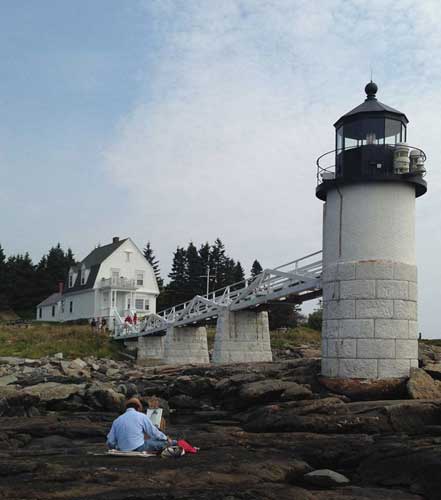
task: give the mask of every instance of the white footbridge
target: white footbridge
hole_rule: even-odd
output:
[[[234,312],[247,309],[252,309],[265,304],[277,301],[291,300],[297,304],[315,298],[321,294],[322,251],[318,251],[282,265],[273,269],[266,269],[253,279],[249,279],[236,283],[202,296],[198,294],[191,300],[162,311],[148,315],[136,325],[127,323],[117,313],[115,329],[112,335],[116,339],[121,340],[146,336],[152,336],[165,335],[166,330],[172,327],[189,326],[198,324],[209,319],[214,319],[227,310]]]

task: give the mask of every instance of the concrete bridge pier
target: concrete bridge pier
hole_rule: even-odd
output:
[[[163,361],[164,353],[164,336],[156,336],[148,335],[144,336],[138,337],[138,344],[137,359],[138,363],[143,364],[152,364],[159,363]]]
[[[272,355],[270,341],[268,315],[267,311],[257,312],[249,310],[233,311],[226,310],[218,316],[216,331],[214,350],[212,359],[213,363],[252,362],[272,361]]]
[[[197,326],[190,326],[180,327],[172,326],[167,329],[164,344],[164,358],[163,360],[165,364],[208,364],[209,360],[207,338],[207,332],[205,327]]]

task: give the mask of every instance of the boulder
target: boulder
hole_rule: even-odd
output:
[[[73,369],[80,370],[82,370],[86,368],[87,367],[87,363],[81,359],[80,358],[76,358],[76,359],[70,362],[69,367]]]
[[[439,380],[441,380],[441,363],[429,363],[424,366],[424,370],[434,379]]]
[[[82,384],[62,384],[54,382],[47,382],[45,383],[37,384],[23,389],[20,393],[38,397],[41,401],[46,402],[57,400],[64,400],[75,394],[83,393],[85,386]]]
[[[57,360],[62,360],[63,358],[63,353],[61,352],[57,353],[55,353],[52,357]]]
[[[203,403],[199,399],[195,399],[187,395],[183,394],[178,395],[174,396],[169,400],[169,404],[172,408],[181,409],[200,409],[203,407]]]
[[[14,375],[6,375],[1,377],[0,378],[0,386],[6,386],[12,384],[14,384],[18,380],[16,376]]]
[[[14,357],[10,356],[2,356],[4,357],[0,357],[0,364],[4,364],[16,366],[25,364],[25,359],[23,358]]]
[[[289,462],[289,469],[286,476],[287,481],[292,484],[297,484],[303,477],[306,474],[313,471],[313,468],[305,461],[298,459],[296,459]]]
[[[373,400],[400,399],[405,397],[406,393],[406,379],[386,379],[374,380],[329,378],[325,377],[319,377],[318,379],[321,385],[331,392],[344,395],[355,401]]]
[[[407,382],[407,388],[408,394],[411,399],[441,399],[441,382],[433,380],[431,376],[426,373],[423,369],[417,368],[411,368],[410,376]]]
[[[259,403],[277,400],[282,394],[286,394],[286,399],[308,399],[312,397],[312,393],[309,389],[294,382],[285,381],[274,379],[269,379],[246,384],[242,386],[239,392],[239,401],[245,404],[248,403]]]
[[[316,486],[323,487],[333,487],[346,485],[350,483],[350,480],[345,476],[329,469],[320,469],[308,473],[304,475],[303,480],[308,483]]]
[[[426,426],[435,426],[439,424],[441,413],[441,402],[436,403],[428,401],[408,401],[385,407],[385,410],[389,417],[390,422],[393,428],[397,432],[401,432],[409,434],[419,434],[427,432]]]
[[[124,394],[118,393],[113,387],[108,384],[104,384],[99,382],[96,382],[87,388],[85,395],[85,399],[88,405],[94,408],[117,412],[123,409],[125,398]]]
[[[118,375],[120,375],[120,373],[119,369],[115,368],[108,368],[106,372],[106,376],[110,378],[114,377]]]

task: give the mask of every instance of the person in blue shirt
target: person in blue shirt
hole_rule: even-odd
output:
[[[116,449],[120,451],[140,451],[156,452],[161,451],[169,445],[175,444],[175,441],[170,439],[156,427],[152,423],[150,419],[142,411],[142,405],[138,398],[131,398],[126,403],[126,411],[115,420],[107,437],[107,444],[110,449]]]

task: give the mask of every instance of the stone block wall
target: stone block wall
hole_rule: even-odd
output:
[[[207,340],[207,332],[205,327],[192,327],[187,326],[183,327],[172,327],[168,328],[165,338],[164,345],[164,363],[169,364],[202,364],[209,363],[208,347]]]
[[[145,361],[155,361],[153,360],[162,361],[164,354],[164,336],[142,336],[137,339],[138,348],[137,355],[137,361],[141,363]]]
[[[219,315],[217,322],[215,342],[212,360],[214,363],[249,362],[272,361],[268,316],[268,312],[256,312],[248,310],[238,311],[235,312],[226,310],[224,313]]]
[[[367,260],[335,263],[327,266],[322,274],[323,292],[322,363],[322,375],[330,377],[351,378],[383,378],[408,376],[411,367],[418,367],[417,292],[417,270],[415,266],[399,262],[376,260]]]

